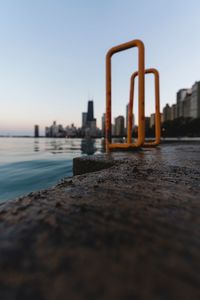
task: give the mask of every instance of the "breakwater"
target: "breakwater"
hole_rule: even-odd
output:
[[[65,179],[56,186],[0,205],[0,230],[1,234],[0,253],[0,268],[4,271],[0,273],[0,299],[9,299],[106,299],[198,299],[200,295],[199,289],[200,279],[199,273],[200,265],[199,242],[200,238],[199,227],[200,204],[199,200],[200,182],[200,143],[194,143],[182,144],[174,143],[159,146],[158,148],[141,150],[133,153],[118,152],[107,155],[94,156],[76,159],[74,169],[75,174],[80,173],[79,166],[87,166],[81,175]]]

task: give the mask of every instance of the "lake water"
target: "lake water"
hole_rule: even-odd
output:
[[[74,157],[103,152],[103,143],[101,139],[92,140],[76,139],[32,138],[0,138],[0,201],[12,199],[26,194],[30,192],[50,187],[56,184],[64,177],[72,176],[72,161]]]

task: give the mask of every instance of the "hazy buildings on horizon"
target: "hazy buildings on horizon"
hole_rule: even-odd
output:
[[[120,115],[116,117],[115,116],[114,123],[115,124],[111,124],[112,130],[111,128],[112,134],[112,136],[121,137],[123,137],[127,135],[128,119],[128,112],[129,104],[127,104],[126,107],[126,121],[124,117],[125,116]],[[105,129],[106,115],[104,112],[101,119],[102,126],[101,124],[102,136],[103,137],[105,137]],[[132,114],[133,119],[132,128],[132,132],[134,129],[135,125],[135,121],[134,114]]]
[[[65,137],[66,135],[66,133],[62,125],[61,124],[57,125],[56,121],[53,121],[53,124],[51,126],[47,127],[45,127],[45,136],[48,137]]]
[[[94,118],[94,100],[88,100],[87,111],[82,113],[82,124],[81,128],[76,128],[74,124],[72,124],[64,128],[61,124],[57,125],[55,120],[51,126],[45,128],[45,137],[90,137],[94,138],[99,137],[105,137],[105,131],[106,115],[104,112],[101,119],[101,130],[98,129],[96,123],[96,118]],[[178,118],[189,118],[193,119],[200,118],[200,81],[194,83],[190,89],[180,89],[177,93],[176,100],[176,104],[172,104],[171,106],[167,103],[163,109],[163,113],[160,114],[161,118],[161,123],[168,121],[172,121]],[[123,137],[127,135],[128,117],[128,103],[126,106],[126,119],[121,115],[117,116],[114,120],[114,124],[112,124],[112,135],[118,137]],[[155,126],[155,113],[152,113],[149,117],[145,117],[145,126],[146,130]],[[39,125],[34,125],[34,136],[39,138]],[[133,125],[132,132],[137,129],[135,122],[134,113],[133,115]]]
[[[66,126],[65,130],[66,134],[66,137],[73,138],[78,137],[79,135],[79,129],[77,129],[73,123],[69,126]]]
[[[163,109],[163,121],[172,121],[175,119],[183,117],[184,118],[190,118],[195,119],[200,118],[200,81],[194,83],[192,87],[187,89],[180,89],[177,93],[176,100],[176,104],[171,105],[171,106],[167,103]]]
[[[48,137],[68,137],[72,138],[77,137],[91,137],[95,138],[96,137],[101,136],[99,130],[96,125],[96,120],[94,117],[94,105],[93,100],[89,100],[88,103],[88,111],[82,113],[82,126],[81,128],[77,128],[73,123],[69,126],[64,127],[61,124],[57,125],[56,121],[53,121],[53,123],[51,126],[45,127],[45,136]]]
[[[170,106],[168,103],[164,106],[163,111],[160,115],[161,115],[161,123],[163,123],[167,121],[172,121],[179,118],[188,118],[195,119],[200,118],[200,81],[194,83],[192,87],[189,89],[184,88],[179,90],[176,95],[176,103]],[[155,113],[153,113],[152,115],[151,113],[149,120],[145,117],[146,126],[145,124],[146,129],[147,127],[151,128],[156,125],[155,124]]]

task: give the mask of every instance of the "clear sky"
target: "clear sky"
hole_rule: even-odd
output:
[[[81,113],[87,109],[87,100],[90,98],[94,99],[96,115],[99,127],[101,123],[101,116],[105,109],[105,54],[110,47],[135,39],[140,39],[145,43],[146,51],[146,67],[155,67],[160,71],[161,81],[161,109],[167,103],[175,103],[177,89],[189,87],[196,81],[200,80],[200,0],[194,0],[70,0],[0,0],[0,133],[33,133],[33,124],[39,124],[41,128],[51,124],[54,119],[59,123],[66,125],[73,122],[77,126],[81,126]],[[125,106],[128,101],[130,76],[137,68],[137,50],[130,50],[113,56],[113,117],[125,113]],[[146,116],[154,111],[153,79],[150,75],[146,81]]]

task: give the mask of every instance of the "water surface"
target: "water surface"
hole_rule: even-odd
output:
[[[90,154],[99,153],[102,151],[102,141],[99,139],[95,140],[73,139],[36,138],[0,138],[0,201],[9,200],[26,194],[30,192],[50,187],[58,183],[61,178],[72,176],[72,161],[74,157]]]

